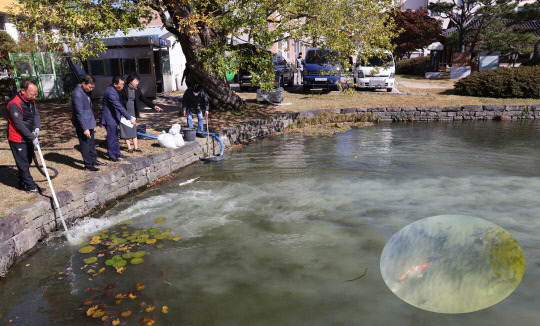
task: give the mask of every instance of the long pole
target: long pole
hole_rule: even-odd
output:
[[[207,144],[207,156],[210,157],[211,157],[209,149],[209,117],[207,116]]]
[[[53,186],[50,178],[48,172],[42,153],[39,143],[36,145],[43,167],[43,169],[45,172],[51,192],[53,196],[54,203],[56,204],[56,207],[61,219],[61,221],[66,232],[68,231],[68,229],[60,209],[59,205]]]

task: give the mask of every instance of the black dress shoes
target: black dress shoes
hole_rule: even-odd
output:
[[[90,167],[85,167],[85,170],[94,171],[99,171],[99,169],[94,166],[88,166]]]
[[[20,186],[20,184],[17,188],[21,190],[23,190],[27,192],[28,193],[39,193],[41,194],[46,192],[48,190],[45,188],[43,188],[36,185],[36,186],[31,187],[25,186]]]
[[[127,158],[128,156],[121,154],[117,155],[117,158]]]
[[[110,161],[115,162],[117,162],[121,160],[118,158],[110,158]]]
[[[109,164],[106,162],[97,161],[93,164],[95,165],[102,166],[106,166]]]

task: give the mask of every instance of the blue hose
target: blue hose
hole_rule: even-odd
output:
[[[224,146],[220,138],[217,136],[211,133],[208,133],[204,132],[201,134],[206,135],[208,135],[215,138],[215,139],[219,141],[221,148],[221,152],[220,156],[223,156],[224,154]]]
[[[149,135],[139,132],[137,132],[138,135],[154,139],[158,139],[156,138],[158,137]]]

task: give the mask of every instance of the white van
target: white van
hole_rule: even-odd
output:
[[[389,51],[385,51],[381,57],[375,56],[366,61],[361,58],[359,55],[353,69],[354,81],[359,89],[385,89],[390,93],[395,83],[395,62],[393,56]]]

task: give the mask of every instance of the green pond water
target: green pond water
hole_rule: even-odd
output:
[[[121,202],[97,218],[85,219],[72,228],[73,242],[58,237],[49,239],[10,271],[0,282],[0,325],[110,325],[116,320],[125,325],[137,325],[145,316],[161,325],[537,325],[540,312],[540,123],[524,122],[489,122],[384,124],[342,132],[331,137],[317,138],[286,134],[267,138],[228,153],[224,162],[208,164],[196,163],[180,171],[177,177]],[[464,243],[479,251],[486,250],[486,243],[461,235],[459,226],[468,223],[462,216],[476,217],[492,224],[494,230],[505,230],[521,247],[525,262],[523,278],[507,278],[511,285],[504,293],[469,268],[456,269],[463,262],[457,253],[468,250]],[[388,286],[381,257],[388,240],[412,223],[438,215],[456,215],[449,241],[437,241],[447,236],[427,227],[408,234],[422,246],[432,248],[424,258],[429,267],[397,281],[410,268],[425,263],[420,259],[410,262],[402,255],[388,261],[403,268],[394,273]],[[470,288],[469,301],[481,307],[477,311],[457,314],[428,311],[435,304],[443,309],[456,303],[448,300],[457,287]],[[131,264],[131,256],[121,268],[121,255],[127,252],[145,251],[139,264]],[[491,291],[502,298],[484,308],[477,294]],[[104,322],[86,314],[95,306],[111,318]],[[447,251],[434,249],[421,241],[430,236]],[[128,238],[135,233],[134,242],[110,244],[113,238]],[[77,252],[92,239],[95,250],[89,253]],[[125,271],[105,264],[107,258]],[[470,226],[464,226],[476,236],[479,231]],[[180,186],[184,181],[199,177],[194,182]],[[84,263],[90,257],[96,257],[96,263]],[[133,248],[119,249],[135,243]],[[413,301],[422,295],[421,303]]]

